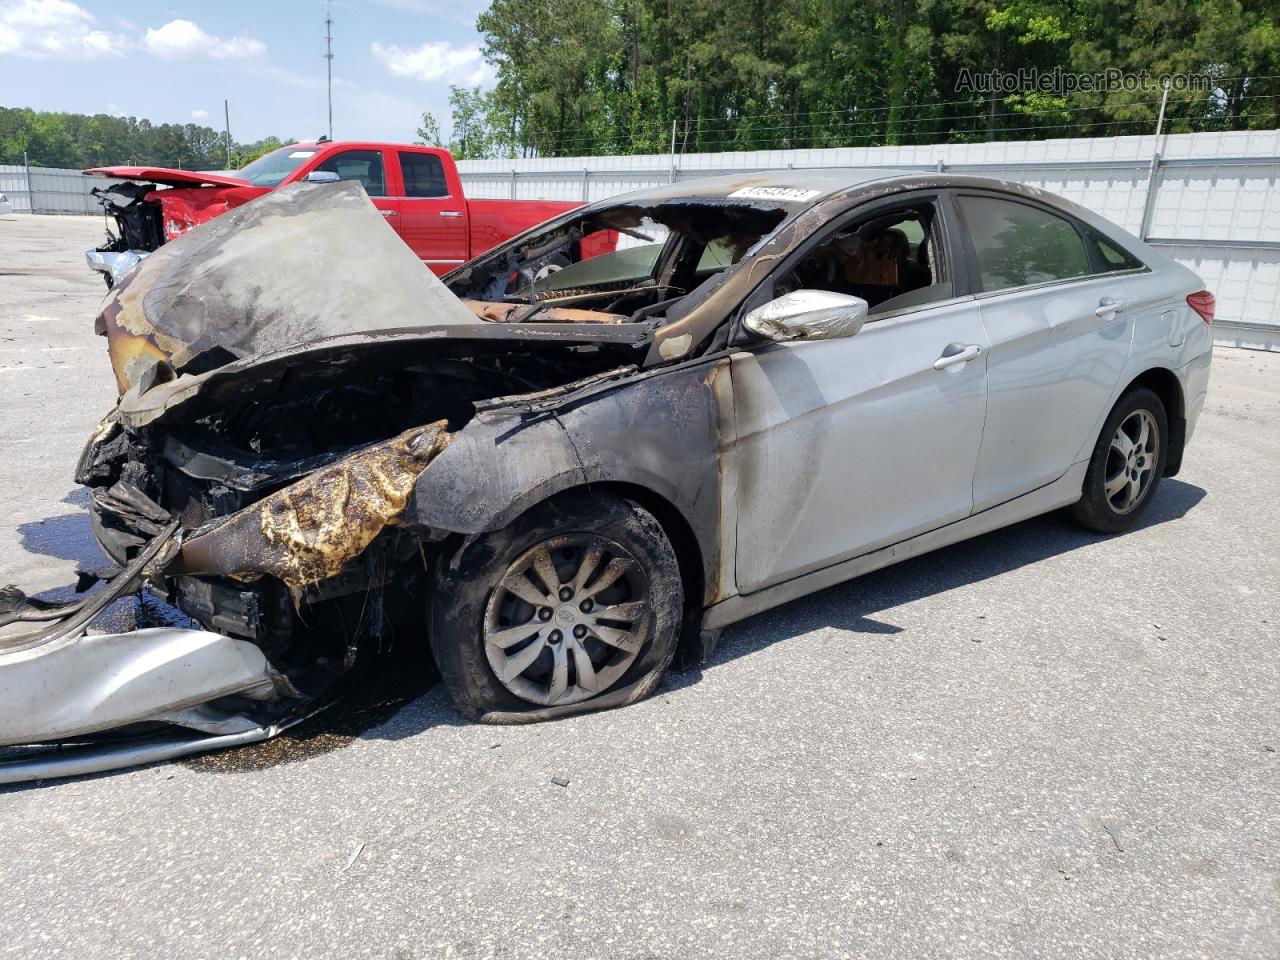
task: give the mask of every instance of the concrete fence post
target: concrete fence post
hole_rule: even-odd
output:
[[[1153,217],[1159,188],[1160,166],[1160,154],[1157,152],[1153,154],[1148,170],[1147,185],[1141,224],[1138,236],[1145,243],[1150,235],[1151,221]]]
[[[1148,239],[1159,187],[1161,137],[1170,88],[1169,80],[1165,80],[1155,133],[1155,148],[1149,168],[1147,190],[1144,202],[1144,209],[1139,236],[1144,242]]]
[[[32,182],[28,155],[25,150],[23,154],[25,179],[28,198],[28,212],[32,214],[36,213],[35,195]]]

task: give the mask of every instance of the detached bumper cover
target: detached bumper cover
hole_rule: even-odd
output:
[[[212,701],[229,696],[260,702],[302,698],[253,643],[208,631],[162,627],[117,634],[84,635],[89,621],[110,602],[136,589],[149,566],[171,543],[177,523],[172,524],[105,588],[81,602],[56,611],[27,607],[5,617],[5,621],[44,621],[39,629],[19,635],[0,634],[0,784],[89,773],[269,738],[283,727],[206,706]],[[168,734],[146,740],[112,740],[109,733],[145,723],[167,725]]]
[[[60,640],[0,657],[0,746],[37,743],[79,737],[165,716],[220,697],[237,694],[254,699],[271,699],[276,691],[276,673],[258,648],[248,642],[199,630],[152,628],[125,633],[78,637]]]

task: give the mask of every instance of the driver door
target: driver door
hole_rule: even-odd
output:
[[[909,282],[925,284],[872,305],[867,321],[858,334],[844,339],[766,343],[731,358],[737,437],[737,586],[744,593],[762,589],[967,517],[973,506],[972,486],[985,418],[987,340],[973,297],[954,295],[952,245],[939,203],[929,197],[910,206],[917,220],[887,227],[906,234],[923,224],[925,235],[910,253],[929,273],[916,273]],[[831,258],[821,247],[859,228],[860,219],[848,219],[798,257],[820,262]],[[824,268],[843,294],[858,286],[872,299],[878,296],[856,271]],[[779,267],[781,283],[748,301],[753,306],[788,288],[796,269],[795,258]],[[893,207],[877,206],[870,215],[879,223],[892,222]],[[817,270],[803,279],[812,288]],[[928,244],[927,256],[919,254],[920,243]],[[877,240],[878,249],[894,246]]]

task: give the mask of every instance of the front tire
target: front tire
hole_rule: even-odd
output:
[[[625,705],[643,698],[655,688],[674,655],[682,617],[683,591],[676,554],[657,519],[634,502],[605,494],[558,496],[530,510],[506,528],[474,538],[433,565],[429,640],[445,684],[461,713],[481,722],[526,722]]]
[[[1129,529],[1137,523],[1154,498],[1166,465],[1169,433],[1167,416],[1163,403],[1155,392],[1145,387],[1135,387],[1121,397],[1104,424],[1088,466],[1081,499],[1072,508],[1073,519],[1083,527],[1100,533],[1118,533]]]

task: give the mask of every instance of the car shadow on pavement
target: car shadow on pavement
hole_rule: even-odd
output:
[[[62,514],[22,524],[17,527],[21,547],[28,554],[75,562],[78,569],[91,569],[104,567],[109,563],[92,536],[88,508],[90,490],[86,487],[74,487],[62,498],[61,503],[77,508],[74,512]],[[41,592],[38,597],[53,602],[63,602],[74,599],[74,583]]]
[[[727,629],[713,656],[703,666],[669,674],[659,689],[669,692],[697,684],[703,671],[762,649],[777,641],[829,626],[858,633],[892,635],[904,629],[876,618],[876,612],[992,577],[1108,538],[1077,528],[1063,511],[1039,517],[876,571],[765,612]],[[434,727],[468,725],[446,697],[426,646],[401,645],[354,679],[332,705],[269,741],[190,757],[178,762],[196,771],[214,773],[249,772],[303,760],[339,749],[358,739],[400,740]],[[24,548],[33,553],[96,564],[102,562],[84,511],[21,526]],[[1134,530],[1140,530],[1183,517],[1207,495],[1202,488],[1170,478]],[[85,507],[87,493],[76,489],[63,502]],[[73,584],[41,594],[47,596],[73,593]]]
[[[831,626],[856,633],[891,635],[902,632],[902,628],[874,617],[877,612],[993,577],[1111,537],[1083,530],[1072,522],[1065,509],[1025,521],[886,567],[764,612],[726,629],[712,657],[700,667],[669,675],[662,689],[675,690],[698,682],[701,671],[762,649],[777,641]],[[1154,501],[1130,534],[1183,517],[1207,495],[1205,489],[1173,478],[1163,480]]]

